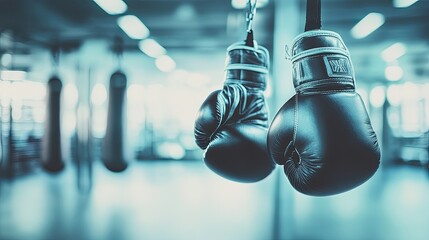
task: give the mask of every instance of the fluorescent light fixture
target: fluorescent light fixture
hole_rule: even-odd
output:
[[[144,39],[139,42],[139,48],[142,52],[151,57],[156,58],[162,55],[165,55],[166,53],[166,52],[165,48],[161,46],[158,42],[153,39]]]
[[[393,6],[397,8],[405,8],[410,6],[417,2],[419,0],[393,0]]]
[[[387,66],[385,69],[385,76],[387,80],[392,81],[396,81],[400,80],[403,76],[403,70],[400,66],[394,65],[390,66]]]
[[[163,55],[159,57],[155,60],[155,63],[159,70],[163,72],[169,72],[173,71],[176,67],[176,63],[175,62],[172,58],[167,55]]]
[[[143,23],[140,19],[133,15],[126,15],[118,18],[117,22],[120,27],[130,38],[135,39],[143,39],[149,36],[150,32],[149,30]]]
[[[406,46],[403,44],[398,42],[390,46],[384,50],[381,54],[382,57],[384,61],[389,62],[391,62],[397,59],[402,56],[406,53]]]
[[[247,4],[248,0],[231,0],[231,4],[233,8],[238,9],[243,9],[247,7]],[[257,3],[256,7],[259,8],[261,8],[265,6],[269,3],[269,0],[258,0]],[[254,0],[252,2],[253,4]]]
[[[1,56],[1,60],[0,61],[2,66],[10,66],[12,62],[12,55],[8,53],[6,53]]]
[[[379,13],[373,13],[370,13],[367,15],[356,24],[351,30],[351,34],[354,38],[359,39],[365,38],[366,37],[377,29],[384,24],[385,20],[384,15],[383,15]]]
[[[111,15],[115,15],[124,13],[127,9],[128,8],[126,3],[121,0],[93,0],[95,3],[107,13]]]
[[[18,81],[25,80],[26,78],[26,73],[27,72],[23,71],[5,70],[4,71],[0,71],[0,78],[1,80],[12,81]]]

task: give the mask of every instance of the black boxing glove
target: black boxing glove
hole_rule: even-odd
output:
[[[360,95],[355,91],[355,83],[354,72],[350,57],[349,52],[340,36],[334,32],[322,30],[310,30],[300,35],[294,40],[291,57],[293,68],[293,81],[296,92],[294,96],[281,107],[271,124],[268,134],[268,146],[271,158],[278,164],[284,165],[284,170],[290,182],[295,189],[304,194],[318,196],[337,194],[354,188],[366,181],[375,173],[379,165],[380,157],[380,151],[376,135],[371,125],[370,119]]]
[[[203,103],[196,118],[194,132],[196,143],[200,148],[205,150],[203,158],[206,165],[217,174],[231,180],[241,182],[255,182],[263,179],[271,173],[275,165],[269,157],[266,144],[266,136],[268,128],[268,115],[264,95],[269,65],[269,55],[267,50],[260,46],[253,47],[245,46],[244,42],[233,44],[227,49],[226,74],[223,89],[211,93]]]

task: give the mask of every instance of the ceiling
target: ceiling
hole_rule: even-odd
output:
[[[366,45],[389,40],[407,42],[428,41],[429,37],[429,1],[425,0],[421,0],[407,8],[394,8],[391,0],[322,0],[323,7],[322,12],[323,22],[324,26],[329,26],[330,29],[334,29],[340,33],[348,44]],[[385,17],[385,24],[379,29],[365,38],[357,40],[352,38],[349,32],[352,27],[369,12],[375,12],[382,13]]]
[[[22,42],[44,46],[55,44],[74,46],[89,38],[100,38],[113,39],[118,36],[123,39],[127,48],[137,48],[137,41],[128,38],[116,23],[118,16],[112,16],[107,14],[91,0],[0,0],[0,30],[11,30],[14,38]],[[245,11],[232,8],[230,0],[209,1],[205,0],[125,0],[128,6],[127,14],[137,15],[149,29],[151,37],[155,39],[167,48],[223,47],[228,45],[239,37],[245,39],[244,21]],[[259,11],[255,21],[264,31],[258,32],[258,40],[270,43],[273,24],[273,18],[272,3],[269,6]]]
[[[72,43],[77,43],[89,38],[112,38],[120,35],[131,47],[132,43],[116,24],[117,16],[108,15],[91,0],[0,0],[0,31],[11,30],[15,39],[32,44],[48,45],[55,42]],[[128,6],[127,14],[137,15],[147,25],[151,32],[151,36],[157,39],[164,47],[211,47],[222,46],[239,37],[244,31],[244,10],[239,10],[232,8],[230,0],[125,0]],[[340,32],[349,44],[363,44],[382,41],[388,39],[396,39],[402,41],[429,40],[429,1],[422,0],[408,8],[392,8],[392,0],[322,0],[322,6],[323,26]],[[362,40],[349,39],[349,30],[359,20],[369,12],[382,12],[386,18],[386,23],[381,30]],[[271,1],[267,6],[258,10],[255,19],[255,31],[259,41],[270,43],[272,37],[275,1]],[[302,12],[304,12],[305,1],[300,1]]]
[[[93,38],[103,38],[113,43],[113,39],[118,37],[122,39],[127,50],[138,50],[138,42],[127,37],[116,23],[118,16],[111,16],[106,13],[91,0],[0,0],[0,33],[9,37],[9,43],[0,37],[0,53],[13,48],[15,52],[23,52],[30,51],[34,47],[45,47],[60,46],[65,50],[72,50],[78,48],[85,40]],[[225,49],[229,44],[245,37],[244,31],[245,11],[232,8],[230,0],[124,0],[128,6],[127,14],[133,14],[140,18],[150,30],[150,36],[156,40],[167,49]],[[429,35],[429,0],[421,0],[407,8],[394,8],[391,0],[322,0],[322,7],[323,28],[336,31],[342,35],[349,48],[359,48],[363,59],[374,51],[374,47],[379,48],[398,41],[417,46],[423,44],[427,50]],[[254,24],[255,36],[258,42],[271,49],[273,40],[274,25],[283,23],[274,23],[274,18],[276,2],[283,0],[271,0],[267,6],[257,10]],[[364,39],[353,39],[350,34],[350,29],[363,17],[370,12],[379,12],[385,14],[386,22],[382,27]],[[302,18],[302,27],[304,19],[305,1],[298,0]],[[356,59],[357,63],[362,59]]]

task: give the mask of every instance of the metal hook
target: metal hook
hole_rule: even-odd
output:
[[[248,12],[247,10],[246,14],[247,32],[251,32],[252,29],[253,19],[256,13],[256,10],[257,0],[254,0],[254,2],[252,5],[252,0],[248,0],[247,7],[248,5]]]

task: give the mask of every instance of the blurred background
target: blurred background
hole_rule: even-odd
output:
[[[374,177],[359,187],[343,194],[327,197],[311,197],[300,194],[291,188],[280,166],[265,180],[252,184],[242,184],[223,179],[207,169],[201,159],[203,153],[194,143],[193,126],[198,108],[209,93],[223,86],[226,48],[231,44],[245,39],[246,0],[0,0],[0,239],[241,239],[246,240],[295,239],[426,239],[429,234],[429,63],[429,0],[322,0],[322,29],[338,31],[349,48],[356,73],[357,89],[364,100],[382,149],[382,164]],[[305,18],[305,0],[259,0],[253,27],[255,41],[269,49],[271,56],[270,80],[266,95],[271,117],[294,93],[291,77],[291,63],[285,59],[285,45],[291,45],[294,37],[303,31]],[[121,172],[112,172],[101,163],[102,143],[106,133],[110,78],[117,69],[126,75],[123,127],[125,136],[122,141],[127,168]],[[60,155],[64,167],[54,172],[45,170],[43,166],[43,144],[53,111],[57,111],[60,119],[60,140],[53,152]],[[47,83],[52,76],[58,76],[62,84],[59,88]],[[56,110],[47,106],[52,101],[60,103]],[[51,92],[62,90],[56,99]]]

